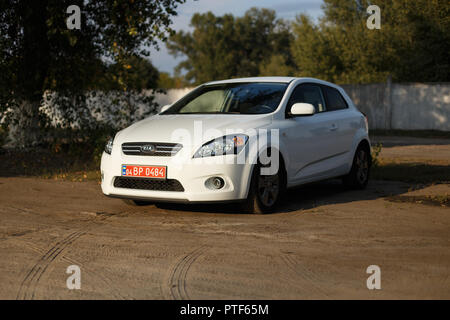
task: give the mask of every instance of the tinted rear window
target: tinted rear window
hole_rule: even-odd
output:
[[[345,100],[342,96],[339,91],[335,89],[330,87],[324,86],[323,89],[327,102],[327,111],[332,111],[344,109],[348,108],[348,106]]]

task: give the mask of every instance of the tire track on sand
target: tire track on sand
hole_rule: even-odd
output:
[[[19,300],[30,299],[34,299],[37,285],[45,272],[51,263],[71,244],[80,237],[86,233],[85,231],[76,231],[71,233],[58,242],[54,245],[37,261],[26,275],[21,284],[16,298]]]
[[[325,288],[320,284],[324,281],[313,272],[309,270],[301,264],[293,257],[288,254],[281,254],[280,256],[285,265],[298,277],[301,282],[304,289],[310,292],[323,296],[327,297],[329,296]]]
[[[103,216],[96,220],[92,220],[85,225],[80,227],[84,227],[83,231],[79,230],[72,232],[52,246],[33,266],[22,281],[17,294],[16,299],[20,300],[29,299],[34,299],[36,295],[36,288],[43,275],[52,262],[59,257],[62,252],[74,242],[93,228],[100,222],[105,220],[109,217]]]
[[[131,297],[122,294],[118,288],[113,285],[114,281],[107,276],[97,272],[97,271],[70,257],[69,257],[63,253],[61,256],[61,260],[65,261],[71,264],[77,265],[83,270],[88,271],[90,275],[94,277],[95,281],[92,285],[103,285],[113,297],[115,299],[121,299],[123,300],[128,299],[132,299]],[[25,246],[25,247],[34,251],[42,255],[46,254],[46,251],[25,240],[17,240],[16,238],[15,242],[16,244]]]
[[[179,259],[169,273],[168,286],[168,295],[170,299],[179,300],[189,300],[190,298],[187,289],[187,280],[186,282],[187,275],[190,269],[194,263],[206,250],[206,246],[201,246]]]

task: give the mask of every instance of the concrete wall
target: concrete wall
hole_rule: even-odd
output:
[[[394,129],[432,129],[446,131],[450,131],[450,84],[414,84],[408,85],[397,84],[393,85],[392,98],[393,107],[392,112],[392,125]]]
[[[359,110],[366,114],[369,120],[369,124],[370,128],[385,128],[389,126],[389,100],[388,102],[389,94],[386,92],[389,90],[387,84],[379,83],[381,84],[353,85],[344,85],[342,86]]]
[[[363,85],[343,85],[343,87],[360,110],[368,115],[370,128],[376,129],[428,130],[433,130],[450,131],[450,83],[417,84],[396,84],[387,82],[386,83]]]

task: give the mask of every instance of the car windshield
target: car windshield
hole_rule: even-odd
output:
[[[282,83],[233,83],[227,84],[208,85],[200,87],[187,95],[161,114],[265,114],[270,113],[276,110],[287,88],[288,84]]]

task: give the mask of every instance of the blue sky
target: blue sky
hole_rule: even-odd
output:
[[[194,13],[202,13],[210,11],[217,15],[221,15],[230,13],[236,16],[241,16],[251,7],[269,8],[276,11],[277,17],[287,19],[294,20],[296,15],[300,13],[306,13],[316,19],[321,13],[321,8],[322,0],[199,0],[195,1],[191,0],[187,0],[186,3],[178,6],[178,16],[174,17],[172,27],[176,30],[192,30],[189,26],[190,20]],[[151,57],[152,63],[161,71],[172,73],[174,68],[179,62],[183,60],[183,57],[174,58],[167,51],[164,44],[160,44],[160,51],[152,50]]]

